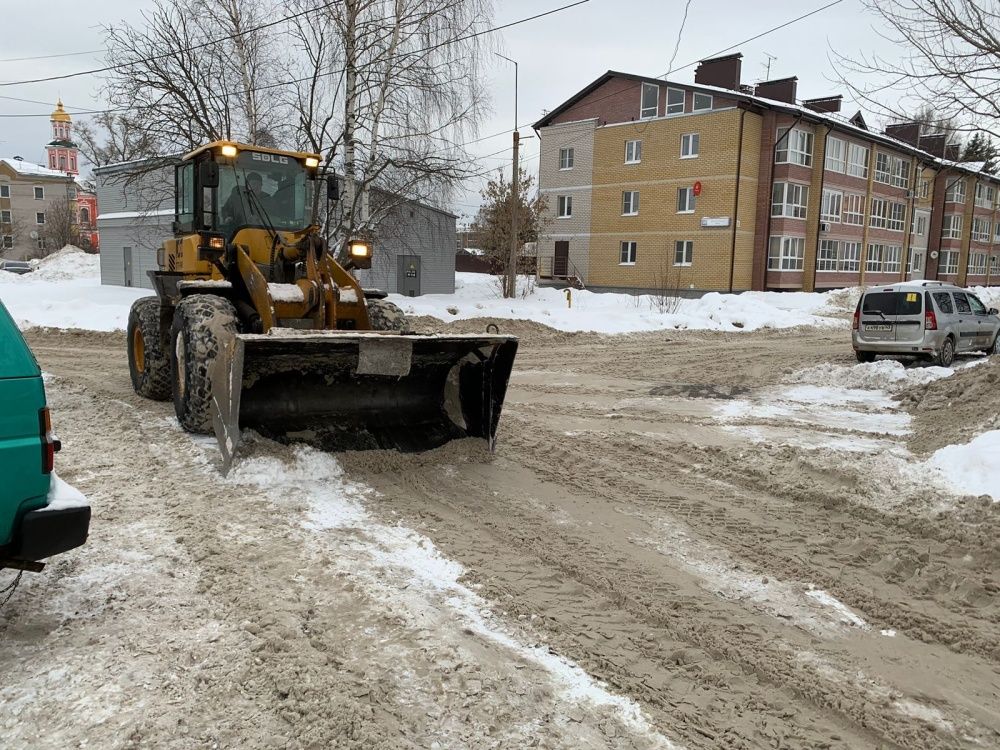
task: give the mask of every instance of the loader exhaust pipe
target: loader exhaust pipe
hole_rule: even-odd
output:
[[[491,451],[495,445],[497,427],[518,343],[515,337],[490,335],[434,336],[341,332],[289,334],[279,335],[236,335],[229,352],[213,361],[213,425],[223,458],[223,473],[229,472],[240,438],[240,429],[251,428],[280,441],[302,441],[330,451],[385,449],[413,452],[436,448],[451,440],[469,437],[486,439]]]

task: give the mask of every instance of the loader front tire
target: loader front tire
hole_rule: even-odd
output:
[[[164,310],[157,296],[149,296],[135,301],[130,310],[127,327],[127,339],[128,359],[131,382],[136,393],[152,400],[165,401],[171,397],[171,377],[169,323],[169,308]]]
[[[371,331],[403,331],[406,327],[406,317],[402,310],[394,303],[381,299],[368,299],[366,301]]]
[[[177,305],[171,329],[171,358],[172,392],[176,415],[182,427],[188,432],[208,434],[213,431],[211,414],[212,398],[211,365],[238,331],[236,310],[226,298],[210,294],[200,294],[186,297]]]

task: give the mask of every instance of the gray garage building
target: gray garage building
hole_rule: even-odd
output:
[[[147,272],[157,268],[156,253],[163,240],[172,236],[171,225],[174,215],[173,163],[165,159],[161,165],[151,169],[148,162],[123,162],[94,169],[98,202],[98,224],[101,240],[101,282],[108,285],[152,287]],[[433,293],[453,294],[455,286],[456,216],[426,204],[410,201],[394,206],[377,229],[373,264],[370,270],[356,272],[362,285],[411,296]]]

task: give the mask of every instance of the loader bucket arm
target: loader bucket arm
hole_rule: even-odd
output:
[[[223,457],[223,470],[227,472],[239,444],[240,430],[249,427],[272,439],[304,441],[328,451],[392,449],[408,452],[427,450],[459,438],[482,438],[493,450],[500,415],[517,347],[517,338],[496,335],[431,336],[372,333],[329,332],[275,335],[237,335],[227,356],[218,357],[213,366],[213,424]]]

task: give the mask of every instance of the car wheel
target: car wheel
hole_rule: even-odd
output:
[[[171,328],[171,360],[172,392],[176,415],[181,425],[186,431],[205,434],[212,433],[211,405],[212,399],[211,365],[228,344],[227,338],[235,337],[238,332],[236,310],[228,300],[217,295],[199,294],[184,298],[177,306]]]
[[[406,327],[406,317],[402,310],[395,304],[386,300],[368,299],[366,303],[371,330],[376,331],[403,331]]]
[[[955,357],[954,341],[950,337],[945,339],[940,350],[937,355],[936,360],[936,364],[943,367],[950,367],[954,361]]]
[[[869,363],[874,361],[876,357],[876,353],[869,351],[855,350],[855,354],[858,362],[863,363]]]
[[[169,399],[171,394],[169,343],[169,330],[166,324],[169,308],[163,308],[158,297],[153,296],[140,299],[133,303],[129,315],[127,327],[127,337],[128,359],[131,382],[136,393],[146,398],[162,401]]]

